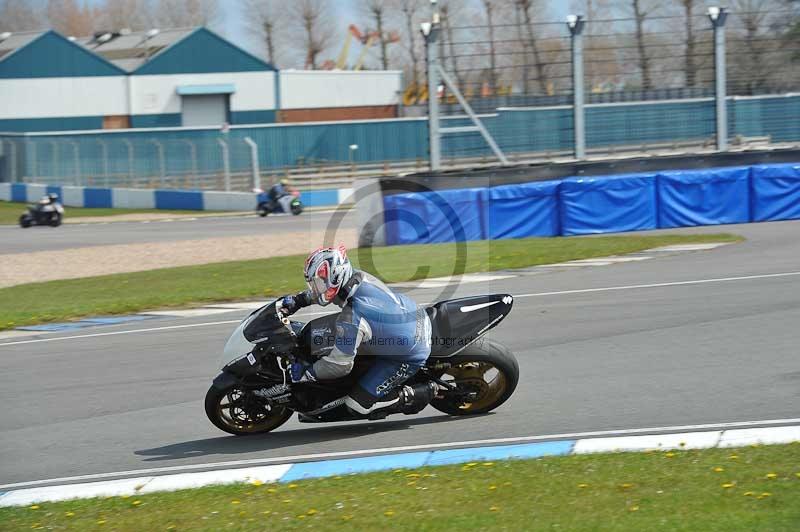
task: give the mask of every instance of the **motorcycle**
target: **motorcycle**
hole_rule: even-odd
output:
[[[374,412],[365,417],[341,407],[347,394],[375,360],[375,356],[357,355],[351,373],[337,380],[292,383],[287,371],[294,360],[312,363],[329,352],[334,346],[336,313],[304,322],[289,319],[282,314],[278,299],[250,314],[235,330],[226,344],[220,365],[222,371],[213,381],[205,397],[205,411],[210,421],[222,431],[239,436],[270,432],[288,421],[295,412],[300,413],[300,421],[327,422],[385,418],[386,412]],[[431,354],[423,367],[403,385],[412,392],[401,395],[400,414],[416,414],[429,405],[442,412],[454,416],[483,414],[495,409],[511,397],[519,381],[519,365],[513,353],[505,346],[483,336],[507,316],[513,305],[513,296],[501,294],[469,297],[439,302],[425,309],[432,324]],[[432,387],[435,391],[433,398],[420,399]]]
[[[256,211],[259,216],[264,217],[271,213],[286,213],[290,212],[294,215],[298,215],[302,213],[303,209],[303,204],[299,198],[300,194],[299,191],[294,191],[274,200],[269,197],[268,193],[256,188],[257,198],[257,207]]]
[[[20,216],[19,221],[19,225],[23,228],[27,228],[33,225],[48,225],[52,227],[58,227],[62,223],[65,210],[63,206],[58,202],[46,203],[40,203],[28,205],[25,213]]]

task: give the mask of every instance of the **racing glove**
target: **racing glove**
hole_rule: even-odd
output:
[[[282,311],[286,316],[290,316],[305,307],[311,305],[311,299],[307,291],[306,291],[293,295],[285,296],[281,301],[280,306]]]
[[[289,368],[290,378],[293,383],[299,383],[312,381],[312,382],[317,380],[313,372],[313,367],[301,362],[293,362]]]

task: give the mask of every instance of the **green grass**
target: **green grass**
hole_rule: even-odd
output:
[[[89,208],[65,207],[66,211],[65,219],[101,216],[103,217],[127,214],[155,213],[182,214],[197,214],[199,211],[175,210],[145,209]],[[20,216],[25,211],[28,204],[24,203],[0,201],[0,225],[7,224],[17,224]],[[202,211],[206,213],[210,211]]]
[[[303,481],[292,484],[242,484],[136,496],[48,503],[25,508],[0,509],[0,528],[7,530],[29,529],[150,531],[161,530],[404,530],[425,531],[505,530],[702,531],[796,531],[800,525],[800,444],[694,451],[582,455],[531,460],[434,467]]]
[[[92,315],[121,314],[151,309],[282,295],[304,289],[301,269],[305,257],[300,255],[258,260],[240,261],[57,281],[21,285],[0,289],[0,329]],[[726,234],[699,235],[617,236],[599,237],[528,239],[472,242],[465,246],[447,244],[358,249],[350,251],[354,262],[389,282],[452,275],[460,248],[465,250],[465,258],[457,273],[488,271],[537,265],[638,251],[654,247],[678,243],[727,242],[742,240],[737,236]]]

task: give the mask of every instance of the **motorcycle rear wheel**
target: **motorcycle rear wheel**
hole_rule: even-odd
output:
[[[472,392],[477,395],[469,402],[459,401],[447,396],[431,400],[431,406],[444,413],[455,416],[483,414],[495,409],[509,399],[518,384],[519,376],[518,362],[511,351],[503,345],[488,339],[481,339],[458,354],[446,360],[452,365],[440,375],[440,379],[457,386],[459,390]]]
[[[27,228],[31,227],[32,223],[30,218],[26,215],[21,215],[19,221],[19,225],[23,228]]]
[[[221,430],[234,435],[241,436],[266,433],[276,429],[291,418],[293,411],[285,408],[276,407],[264,409],[263,406],[239,387],[235,385],[224,389],[220,389],[214,386],[210,387],[205,398],[205,411],[210,421]]]

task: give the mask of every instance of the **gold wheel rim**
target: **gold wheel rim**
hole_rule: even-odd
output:
[[[442,380],[456,385],[461,388],[467,388],[478,393],[476,397],[471,403],[464,403],[457,408],[466,412],[483,409],[498,401],[507,389],[507,377],[499,368],[488,362],[472,362],[463,362],[447,369],[442,376]]]

